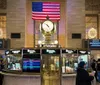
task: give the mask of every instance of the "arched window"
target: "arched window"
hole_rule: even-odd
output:
[[[85,17],[86,23],[86,39],[90,39],[93,38],[97,39],[99,34],[98,28],[99,30],[98,25],[98,15],[93,15],[91,14],[89,15],[90,14],[86,15],[86,19]]]

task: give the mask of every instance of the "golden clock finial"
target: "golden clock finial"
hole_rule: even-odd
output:
[[[46,19],[49,20],[49,16],[47,14]]]

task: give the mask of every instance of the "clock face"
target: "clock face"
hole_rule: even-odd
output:
[[[52,31],[53,27],[53,23],[51,21],[47,20],[43,22],[42,25],[43,31],[44,29],[47,33],[48,32]]]

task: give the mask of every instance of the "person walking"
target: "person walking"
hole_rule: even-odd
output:
[[[85,69],[86,65],[87,64],[83,61],[81,61],[78,66],[77,70],[76,79],[76,85],[91,85],[91,82],[94,78],[94,73],[93,72],[89,74]]]
[[[97,66],[96,68],[97,64],[97,62],[94,58],[91,63],[91,67],[94,72],[95,70],[95,76],[94,74],[96,81],[98,81],[97,76]]]
[[[97,68],[96,66],[97,70],[97,79],[99,83],[100,81],[100,57],[97,61]]]

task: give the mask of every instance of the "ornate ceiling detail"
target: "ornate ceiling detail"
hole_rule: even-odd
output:
[[[95,11],[93,10],[97,11],[100,11],[100,0],[85,0],[85,7],[86,11]]]
[[[6,9],[7,7],[7,0],[0,0],[0,9]]]

